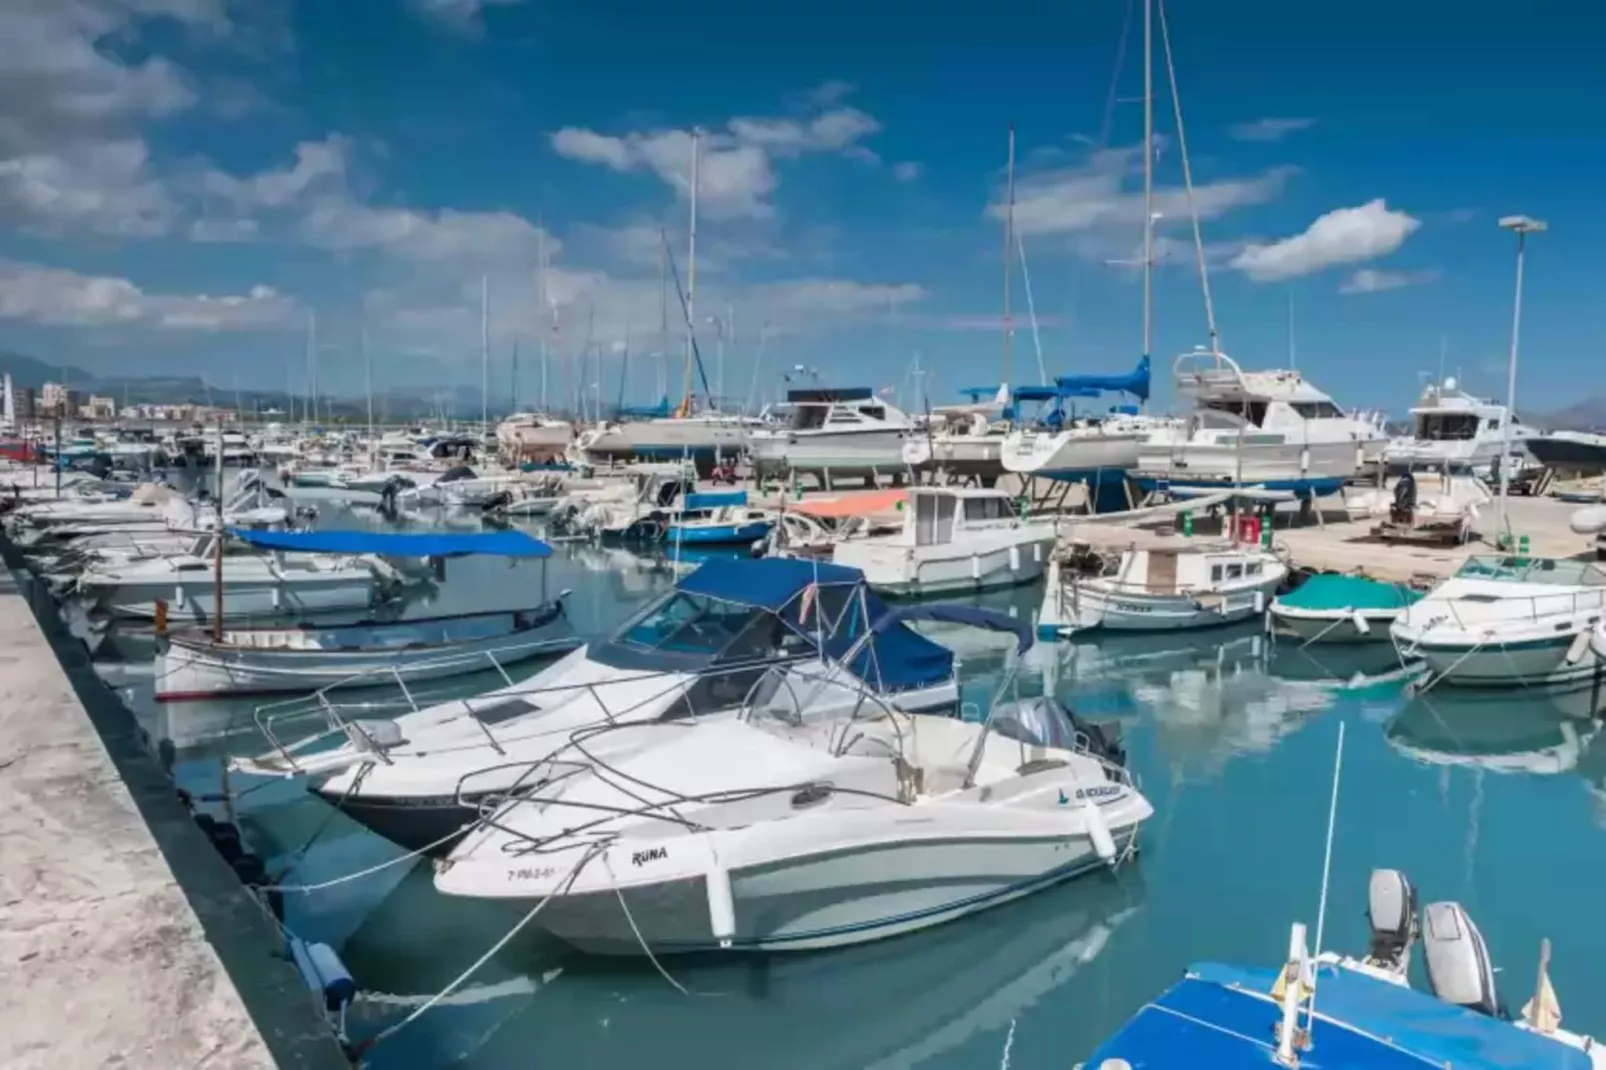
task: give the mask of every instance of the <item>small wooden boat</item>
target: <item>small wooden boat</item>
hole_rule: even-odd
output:
[[[1375,580],[1360,576],[1320,574],[1311,576],[1296,589],[1273,600],[1269,608],[1272,632],[1312,643],[1380,642],[1388,640],[1390,627],[1408,607],[1420,599],[1424,593],[1406,585]]]
[[[535,608],[385,622],[226,629],[217,640],[209,630],[188,629],[171,633],[158,646],[155,669],[155,696],[158,701],[179,701],[212,697],[410,683],[496,669],[532,658],[565,654],[582,643],[568,627],[562,604],[567,592]]]

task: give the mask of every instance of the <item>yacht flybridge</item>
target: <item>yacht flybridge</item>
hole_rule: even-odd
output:
[[[348,720],[323,698],[259,710],[259,720],[276,749],[260,758],[235,761],[236,769],[258,775],[309,775],[311,790],[376,832],[411,850],[443,849],[485,800],[527,788],[541,779],[538,770],[556,757],[625,753],[683,735],[696,718],[727,715],[776,690],[810,698],[812,709],[852,708],[866,701],[861,689],[893,707],[912,712],[953,712],[959,703],[951,652],[901,625],[870,631],[888,611],[857,571],[822,563],[776,559],[718,559],[707,562],[622,625],[609,639],[589,643],[528,680],[473,697],[410,710],[392,719]],[[326,714],[328,730],[289,745],[279,745],[273,723],[310,710]],[[343,737],[344,745],[328,750],[329,740]]]
[[[458,845],[434,877],[443,894],[522,901],[534,909],[533,923],[587,952],[627,955],[708,950],[800,950],[866,942],[956,919],[1125,859],[1152,810],[1124,766],[1120,749],[1097,728],[1080,724],[1051,698],[994,703],[985,723],[907,714],[877,699],[832,708],[772,686],[735,717],[700,723],[607,759],[577,748],[531,770],[528,790],[504,798],[499,808]],[[881,619],[880,627],[901,628],[909,618],[960,621],[1017,634],[1016,659],[1032,643],[1028,625],[979,608],[909,607]],[[1015,676],[1010,671],[997,692],[1001,699]]]
[[[1380,459],[1385,441],[1378,419],[1347,414],[1296,370],[1244,371],[1231,357],[1201,349],[1178,356],[1173,368],[1178,395],[1193,397],[1196,409],[1181,426],[1155,431],[1138,449],[1136,480],[1147,489],[1159,484],[1211,486],[1256,485],[1275,490],[1290,490],[1303,496],[1336,492],[1346,480]]]
[[[752,432],[748,440],[753,463],[761,474],[794,472],[816,474],[828,490],[835,479],[873,477],[882,474],[901,474],[905,469],[904,443],[915,434],[913,421],[898,408],[864,388],[837,389],[811,388],[788,391],[787,404],[792,413],[789,427]]]

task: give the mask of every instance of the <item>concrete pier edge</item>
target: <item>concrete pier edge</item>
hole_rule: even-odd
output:
[[[284,955],[281,933],[189,815],[129,710],[93,670],[87,651],[62,627],[54,600],[29,574],[16,549],[0,538],[0,555],[9,571],[0,575],[0,602],[26,603],[39,642],[33,645],[12,620],[5,623],[14,640],[5,653],[22,660],[48,653],[61,667],[75,702],[59,699],[31,712],[40,717],[84,717],[161,856],[139,861],[143,873],[165,874],[189,908],[188,920],[154,905],[163,933],[115,932],[120,920],[106,915],[124,904],[112,897],[102,910],[94,899],[63,929],[70,946],[4,963],[4,972],[17,980],[0,1003],[0,1061],[9,1067],[47,1066],[204,1067],[232,1070],[274,1066],[295,1070],[348,1070],[350,1066],[314,998]],[[154,1014],[174,1003],[182,1016],[211,1013],[216,1021],[123,1024],[128,1050],[118,1050],[118,1016],[108,1013],[95,1030],[77,1031],[70,1006],[42,1005],[46,993],[70,992],[78,977],[42,978],[40,972],[55,969],[67,976],[75,965],[94,982],[138,985],[138,991],[115,988],[93,994],[96,1001],[152,1002]],[[0,948],[13,934],[4,917],[13,911],[50,911],[51,904],[5,902],[5,893],[19,884],[7,873],[6,848],[0,843]],[[115,857],[147,848],[145,843],[96,842],[87,828],[76,849]],[[0,778],[10,765],[31,760],[19,740],[0,737]],[[149,987],[192,980],[186,971],[202,973],[199,993],[147,994]],[[77,957],[109,954],[125,953],[130,962],[105,962],[103,974]],[[156,946],[176,929],[178,940],[200,946],[177,949]],[[50,887],[51,873],[34,872],[21,880]],[[70,756],[87,765],[95,758],[79,745]],[[62,813],[58,823],[72,837],[73,814]],[[101,810],[116,810],[117,799],[99,799]],[[72,746],[48,740],[38,750]],[[47,1045],[38,1039],[48,1032],[60,1040]],[[85,883],[84,874],[71,874],[72,883]]]

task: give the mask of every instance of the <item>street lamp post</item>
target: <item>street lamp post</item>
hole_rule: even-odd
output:
[[[1514,232],[1517,236],[1516,267],[1513,319],[1508,366],[1507,412],[1503,421],[1502,450],[1500,461],[1498,540],[1508,544],[1511,534],[1507,506],[1510,476],[1511,430],[1516,418],[1515,402],[1520,335],[1526,237],[1530,234],[1544,232],[1547,228],[1547,223],[1522,215],[1501,217],[1498,222],[1500,227]]]

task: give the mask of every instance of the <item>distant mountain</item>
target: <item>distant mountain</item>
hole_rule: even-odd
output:
[[[71,366],[58,366],[13,352],[0,350],[0,373],[9,373],[12,377],[14,385],[37,389],[47,382],[64,382],[76,388],[82,388],[94,382],[94,377],[84,370]]]
[[[1606,394],[1597,394],[1556,412],[1539,414],[1534,418],[1533,423],[1545,430],[1593,430],[1606,429]]]

